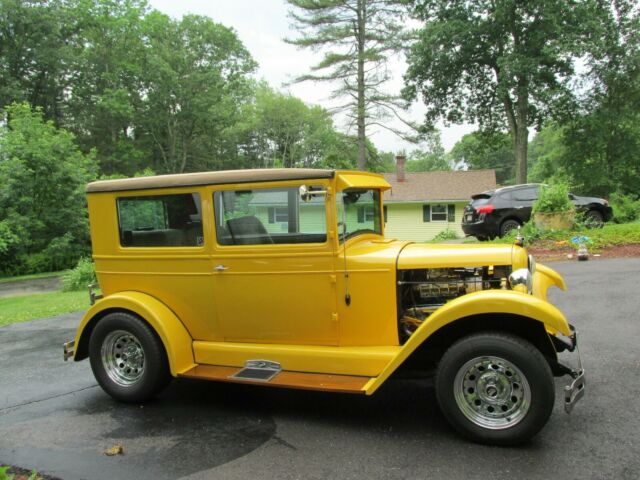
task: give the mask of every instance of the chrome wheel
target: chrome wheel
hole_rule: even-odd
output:
[[[531,391],[528,381],[521,371],[512,363],[502,358],[493,356],[483,356],[474,358],[463,365],[458,371],[455,377],[453,386],[455,400],[460,410],[466,418],[475,424],[484,428],[495,430],[510,428],[520,422],[526,415],[531,405]]]
[[[107,334],[102,344],[101,351],[101,358],[105,371],[110,379],[117,384],[121,386],[131,386],[138,382],[142,376],[144,371],[144,351],[140,342],[136,336],[124,330],[116,330]]]

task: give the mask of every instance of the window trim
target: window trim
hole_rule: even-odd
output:
[[[442,223],[455,223],[456,209],[456,203],[427,203],[422,205],[423,223],[435,222]],[[434,212],[434,207],[444,207],[444,211],[445,219],[437,219],[433,218]],[[437,212],[436,215],[440,215],[444,212]]]

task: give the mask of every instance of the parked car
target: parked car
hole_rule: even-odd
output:
[[[537,198],[537,192],[542,184],[524,184],[495,189],[473,195],[469,204],[465,207],[462,219],[462,229],[467,236],[474,236],[480,240],[504,236],[510,231],[529,221],[531,217],[532,206]],[[593,197],[587,197],[570,194],[570,198],[574,204],[577,212],[583,213],[587,221],[595,226],[599,226],[612,218],[612,208],[605,199]]]
[[[445,416],[457,430],[478,442],[515,445],[529,439],[545,425],[553,409],[555,394],[554,376],[571,376],[564,393],[565,410],[569,412],[584,393],[584,372],[580,365],[576,331],[557,308],[547,301],[548,287],[567,288],[560,274],[538,263],[520,245],[432,245],[384,238],[382,192],[391,187],[380,175],[361,172],[302,169],[272,169],[171,175],[93,182],[87,188],[93,254],[101,295],[91,290],[92,305],[82,319],[74,340],[63,344],[64,359],[88,360],[99,384],[112,397],[123,402],[142,402],[156,396],[174,377],[372,395],[394,374],[407,370],[435,376],[436,397]],[[576,369],[559,362],[558,352],[573,351]]]

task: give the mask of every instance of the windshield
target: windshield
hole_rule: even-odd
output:
[[[338,193],[337,200],[338,214],[339,222],[338,222],[340,241],[343,241],[355,235],[366,233],[382,234],[380,207],[380,191],[376,189],[348,189]]]

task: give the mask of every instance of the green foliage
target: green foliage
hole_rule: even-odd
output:
[[[508,134],[501,132],[485,132],[478,131],[465,135],[455,144],[450,153],[453,163],[459,168],[466,167],[470,170],[487,169],[494,169],[496,173],[496,180],[499,185],[512,184],[514,180],[515,158],[513,148],[513,142]]]
[[[0,469],[0,480],[12,480],[14,479],[14,475],[8,473],[8,470],[11,468],[7,466],[1,466]]]
[[[555,123],[549,123],[535,136],[529,144],[528,153],[528,160],[530,169],[529,182],[546,183],[562,182],[569,183],[570,179],[570,175],[564,168],[563,160],[567,154],[567,152],[564,142],[564,129]]]
[[[86,291],[89,285],[97,282],[94,263],[88,258],[84,257],[79,259],[77,264],[74,268],[63,275],[62,280],[63,291]]]
[[[533,203],[532,212],[535,213],[555,213],[566,212],[574,210],[574,206],[569,197],[569,186],[565,183],[555,183],[551,185],[542,185],[538,191],[537,200]]]
[[[597,4],[589,25],[592,32],[585,61],[588,67],[581,80],[590,87],[580,98],[581,108],[577,115],[572,115],[567,121],[565,136],[566,154],[563,158],[564,166],[571,175],[574,183],[579,190],[592,195],[607,196],[616,191],[626,194],[634,194],[640,191],[640,99],[640,14],[637,1],[619,0],[615,2],[602,2]]]
[[[406,164],[406,172],[447,171],[452,170],[452,166],[449,160],[445,154],[445,151],[442,145],[439,132],[436,131],[427,136],[426,148],[413,150],[409,155]]]
[[[588,32],[588,24],[584,21],[586,0],[569,5],[564,1],[524,2],[513,0],[497,2],[486,0],[471,2],[460,0],[422,0],[416,2],[414,14],[424,25],[408,55],[409,68],[405,76],[407,84],[404,92],[407,99],[422,98],[427,108],[426,120],[431,127],[439,120],[457,123],[477,123],[483,131],[504,131],[508,128],[514,141],[517,162],[516,183],[526,183],[526,150],[529,127],[538,125],[551,114],[552,108],[571,102],[569,81],[573,72],[574,59],[580,55],[580,37]]]
[[[626,223],[635,221],[640,219],[640,198],[634,195],[626,195],[618,193],[611,194],[611,196],[609,201],[613,209],[614,219],[615,223]]]
[[[457,239],[459,238],[457,234],[454,230],[449,230],[448,228],[446,229],[441,231],[429,242],[432,243],[437,243],[448,240],[452,240]]]
[[[9,121],[0,132],[0,273],[10,274],[31,273],[44,270],[58,270],[70,267],[83,252],[87,252],[89,243],[88,222],[85,206],[84,188],[86,183],[95,178],[97,170],[93,154],[84,155],[74,143],[73,135],[43,120],[41,110],[32,111],[27,104],[13,104],[5,109]]]

